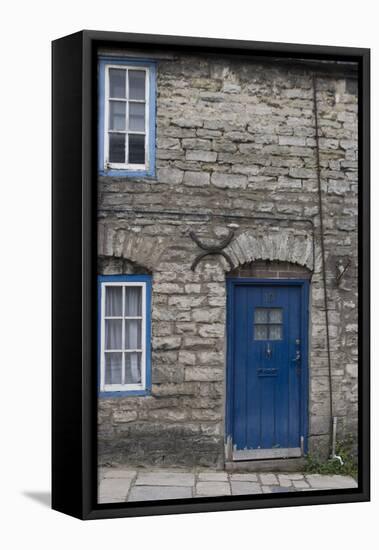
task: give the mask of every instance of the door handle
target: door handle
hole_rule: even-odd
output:
[[[292,359],[292,362],[296,362],[300,361],[301,357],[301,354],[299,349],[298,351],[297,349],[296,354],[294,359]]]
[[[272,351],[271,347],[269,343],[267,343],[266,350],[266,356],[269,360],[270,359],[272,355]]]
[[[291,360],[293,361],[292,362],[296,363],[296,374],[299,375],[300,375],[301,371],[301,353],[299,349],[296,350],[295,358]]]

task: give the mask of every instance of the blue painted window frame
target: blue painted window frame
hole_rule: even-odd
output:
[[[227,378],[225,422],[226,426],[226,438],[232,438],[233,432],[234,386],[233,387],[234,365],[233,355],[234,337],[233,331],[234,323],[234,305],[235,287],[240,285],[255,286],[296,286],[300,288],[301,292],[301,324],[302,328],[301,345],[301,355],[305,360],[302,365],[301,374],[301,385],[300,428],[301,434],[304,438],[304,454],[307,455],[308,451],[309,419],[309,363],[310,359],[309,354],[309,298],[310,284],[308,279],[263,279],[227,277],[227,350]]]
[[[151,394],[151,306],[152,284],[152,277],[149,275],[99,275],[98,278],[98,364],[98,394],[100,398],[110,398],[132,396],[145,396]],[[140,390],[105,391],[101,391],[101,342],[102,312],[101,308],[102,300],[102,293],[103,283],[107,282],[135,282],[137,283],[144,282],[146,286],[146,294],[145,313],[146,317],[145,358],[145,367],[146,371],[145,378],[145,388]]]
[[[156,62],[150,60],[111,56],[99,56],[98,86],[98,97],[99,101],[98,108],[98,169],[99,175],[115,177],[155,177],[156,136]],[[124,66],[134,66],[149,69],[149,127],[147,130],[149,137],[149,161],[148,168],[143,170],[123,169],[114,169],[116,168],[105,169],[104,148],[105,133],[104,128],[105,124],[105,69],[108,64]]]

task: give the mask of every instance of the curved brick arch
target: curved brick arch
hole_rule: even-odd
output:
[[[263,234],[259,234],[253,230],[246,231],[236,236],[228,247],[225,248],[225,252],[229,255],[235,268],[242,265],[258,260],[265,260],[285,262],[297,264],[308,268],[312,272],[314,268],[313,239],[311,234],[305,233],[296,233],[290,229],[281,228],[280,232],[275,232],[268,230]],[[227,266],[228,270],[231,266]]]

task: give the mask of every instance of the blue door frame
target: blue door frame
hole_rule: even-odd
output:
[[[299,447],[301,446],[304,453],[307,453],[308,425],[308,326],[309,304],[309,281],[302,279],[291,280],[240,278],[228,278],[227,283],[227,386],[226,409],[226,433],[227,441],[235,446],[234,438],[241,439],[236,433],[236,413],[242,409],[237,402],[238,398],[235,391],[237,362],[235,350],[236,340],[236,327],[235,310],[238,306],[236,295],[236,289],[240,287],[249,287],[257,290],[266,287],[275,287],[283,291],[292,288],[292,296],[299,295],[300,299],[300,309],[299,320],[300,340],[299,349],[301,360],[299,364],[300,372],[298,377],[299,395],[298,419],[299,423]],[[251,413],[250,426],[254,425],[254,411]],[[283,361],[293,361],[292,356],[289,360],[287,350],[287,357],[283,356]],[[249,356],[249,361],[254,360],[254,354]],[[259,369],[265,371],[265,376],[270,369]],[[252,331],[254,327],[248,327],[248,331]],[[298,289],[298,293],[294,291],[294,287]],[[288,373],[290,367],[288,363],[287,369]],[[247,364],[248,360],[242,361]]]

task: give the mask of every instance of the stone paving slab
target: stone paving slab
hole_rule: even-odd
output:
[[[290,473],[286,474],[281,474],[279,475],[286,476],[291,480],[303,480],[304,478],[304,474],[300,473]]]
[[[293,483],[291,479],[287,476],[279,474],[278,477],[280,486],[283,487],[292,487],[293,485]]]
[[[231,481],[231,487],[232,495],[240,495],[257,494],[262,493],[262,488],[260,484],[255,482],[245,481]]]
[[[294,488],[293,486],[289,487],[282,487],[279,485],[270,486],[266,485],[262,485],[262,492],[266,494],[277,493],[282,493],[295,492],[300,490]]]
[[[293,482],[293,486],[297,489],[309,489],[310,487],[308,483],[304,480],[294,480]]]
[[[144,485],[167,486],[181,486],[192,487],[195,481],[195,477],[193,473],[160,472],[142,473],[139,474],[135,483],[137,485]]]
[[[111,468],[99,468],[99,503],[128,502],[199,497],[277,493],[353,488],[357,487],[356,481],[349,476],[294,473],[231,473],[220,471],[160,469],[148,471],[144,469],[115,467]]]
[[[191,487],[171,486],[145,486],[136,486],[132,489],[128,498],[128,502],[154,500],[167,499],[190,498],[192,497],[192,491]]]
[[[336,475],[326,475],[314,474],[310,474],[305,476],[307,481],[313,489],[322,489],[329,488],[327,489],[349,488],[355,488],[358,486],[356,481],[352,478],[348,476]]]
[[[198,481],[216,481],[227,482],[229,481],[227,472],[202,472],[198,474]]]
[[[249,473],[235,474],[237,473],[231,473],[230,476],[231,481],[245,481],[258,482],[258,478],[257,474]]]
[[[132,479],[137,476],[137,471],[135,470],[129,470],[117,468],[110,468],[104,471],[103,470],[103,475],[104,479],[113,479],[111,478],[121,479],[125,478],[126,479]]]
[[[98,499],[99,503],[116,502],[122,502],[126,501],[127,496],[131,486],[132,481],[133,477],[128,477],[126,478],[115,478],[103,479],[100,484],[99,491],[99,497]]]
[[[198,482],[196,485],[196,496],[220,496],[231,495],[231,490],[229,482]]]
[[[275,474],[271,473],[266,473],[264,474],[260,474],[259,476],[261,484],[266,485],[279,485],[279,482]]]

